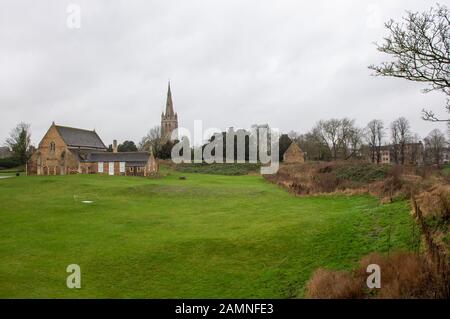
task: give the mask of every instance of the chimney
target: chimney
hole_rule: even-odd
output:
[[[118,149],[117,140],[113,140],[113,146],[112,144],[113,153],[117,153],[118,151]]]

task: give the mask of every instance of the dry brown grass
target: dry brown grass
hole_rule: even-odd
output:
[[[427,260],[421,255],[405,252],[397,252],[389,256],[385,256],[375,253],[368,255],[360,260],[359,277],[363,281],[367,275],[365,271],[370,264],[376,264],[380,266],[381,272],[381,287],[374,296],[377,298],[389,299],[412,298],[432,298],[435,296],[434,291],[434,282],[437,280]]]
[[[331,271],[319,268],[313,275],[311,280],[307,284],[307,298],[334,299],[353,299],[364,298],[364,286],[360,281],[349,273],[344,271]]]
[[[397,252],[387,256],[375,253],[362,258],[358,268],[351,272],[339,271],[331,271],[322,269],[318,269],[313,275],[306,287],[306,297],[311,298],[334,299],[369,298],[397,299],[406,298],[438,298],[443,297],[440,293],[438,289],[440,281],[439,277],[435,274],[426,258],[421,255],[405,252]],[[366,281],[369,275],[366,271],[368,265],[375,264],[380,265],[381,273],[381,289],[371,289],[367,288]]]
[[[386,178],[380,181],[376,181],[352,180],[352,178],[363,178],[365,177],[357,175],[361,173],[361,165],[366,165],[369,170],[377,170],[381,169],[379,165],[366,163],[345,161],[343,162],[310,162],[299,164],[282,165],[276,175],[266,176],[268,180],[286,188],[299,195],[304,195],[334,193],[370,193],[381,198],[388,197],[389,201],[398,196],[409,197],[415,185],[420,183],[422,177],[415,175],[404,175],[415,172],[413,168],[409,168],[398,166],[393,166],[388,169]]]
[[[392,202],[394,199],[399,198],[410,199],[419,196],[428,190],[436,188],[436,185],[446,185],[445,179],[441,176],[430,176],[425,179],[422,176],[411,174],[413,172],[412,168],[408,167],[393,166],[384,180],[372,183],[367,186],[369,193],[380,198],[382,203]],[[436,195],[430,201],[430,203],[436,200]],[[447,192],[447,199],[449,196]]]
[[[450,187],[449,180],[437,171],[428,167],[403,166],[395,165],[390,167],[382,180],[363,178],[355,181],[354,177],[358,178],[368,176],[361,173],[361,169],[356,169],[357,163],[347,163],[334,162],[330,163],[307,163],[295,165],[282,166],[277,174],[268,179],[288,189],[297,195],[352,194],[369,193],[380,198],[382,203],[388,203],[398,199],[411,199],[416,198],[425,219],[429,220],[421,229],[425,249],[423,255],[408,253],[397,253],[387,256],[372,254],[362,259],[360,267],[351,273],[339,272],[320,269],[316,271],[307,286],[306,295],[311,298],[441,298],[449,295],[447,284],[448,280],[448,263],[449,239],[448,235],[450,215]],[[382,269],[382,288],[378,290],[367,290],[365,281],[368,275],[365,271],[368,263],[374,263],[380,265]],[[373,171],[377,172],[376,168],[369,167]]]
[[[276,175],[265,176],[268,180],[286,188],[298,195],[323,194],[335,192],[341,192],[354,187],[347,181],[340,179],[335,175],[334,171],[335,169],[344,165],[353,165],[347,162],[342,163],[338,162],[306,162],[308,163],[296,164],[282,165]]]
[[[281,165],[277,174],[269,176],[265,176],[268,180],[281,186],[298,195],[306,195],[336,193],[369,193],[380,198],[383,203],[391,202],[397,198],[411,198],[439,183],[446,184],[445,178],[436,174],[436,170],[427,167],[423,167],[394,165],[388,168],[384,179],[375,181],[357,181],[351,180],[353,173],[358,175],[358,167],[365,164],[371,170],[376,170],[377,165],[358,162],[342,162],[309,162],[298,164]],[[342,174],[343,170],[346,174]]]
[[[417,196],[417,202],[422,212],[424,217],[435,217],[444,220],[448,220],[450,213],[450,185],[439,184],[432,187],[429,191],[421,193],[420,196]]]

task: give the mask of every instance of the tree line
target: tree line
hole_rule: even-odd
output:
[[[422,143],[418,135],[413,133],[409,122],[406,118],[401,117],[393,121],[387,128],[382,120],[377,119],[371,120],[364,128],[356,127],[355,121],[347,118],[340,119],[320,120],[308,133],[300,134],[292,130],[289,134],[289,138],[299,144],[309,160],[324,161],[358,159],[368,159],[374,163],[382,163],[382,148],[389,149],[394,163],[399,164],[416,163],[422,151],[424,159],[427,163],[440,165],[443,160],[443,155],[449,146],[449,142],[442,131],[435,129],[431,131]]]
[[[292,131],[287,134],[281,134],[279,138],[279,158],[282,162],[283,155],[292,142],[296,142],[305,153],[306,159],[316,161],[355,160],[353,159],[368,160],[374,163],[382,163],[382,149],[388,149],[394,163],[399,164],[417,163],[420,157],[424,158],[424,163],[442,165],[444,155],[449,147],[449,142],[442,131],[436,129],[432,130],[422,142],[417,134],[413,133],[409,121],[401,116],[386,127],[383,121],[378,119],[371,120],[365,127],[359,127],[355,124],[355,120],[346,118],[338,119],[321,120],[309,131],[302,134]],[[163,159],[170,159],[172,146],[179,141],[165,141],[161,139],[159,126],[155,126],[140,142],[139,149],[145,151],[152,150],[156,157]],[[244,158],[247,162],[249,158],[249,130],[240,129],[232,132],[234,136],[234,150],[233,159],[238,160],[237,144],[238,136],[243,136],[245,147]],[[223,146],[222,153],[225,159],[227,147],[226,136],[230,131],[217,133],[210,137],[206,143],[200,146],[203,150],[207,144],[213,141],[221,135]],[[192,158],[196,149],[192,146],[191,153]],[[267,147],[270,151],[270,140]]]
[[[444,154],[449,150],[449,142],[442,131],[435,129],[431,131],[422,143],[418,135],[413,133],[409,122],[406,118],[401,117],[393,121],[387,128],[382,120],[376,119],[372,120],[364,128],[356,127],[355,120],[346,118],[338,119],[321,120],[309,131],[303,134],[292,131],[287,134],[281,134],[279,138],[279,158],[282,162],[283,155],[293,141],[297,143],[305,153],[306,160],[325,161],[359,159],[369,160],[374,163],[382,163],[382,149],[389,147],[394,163],[399,164],[415,163],[421,155],[426,164],[442,165]],[[12,152],[12,157],[0,160],[0,167],[13,167],[23,165],[27,162],[35,148],[31,144],[31,136],[30,125],[25,123],[19,123],[11,132],[5,143]],[[170,159],[172,147],[179,141],[166,141],[161,138],[160,126],[155,126],[143,137],[138,145],[129,139],[118,145],[118,152],[152,151],[155,157],[162,159]],[[234,132],[234,159],[238,160],[237,143],[238,135],[244,135],[245,149],[244,158],[247,162],[249,158],[249,131],[241,129]],[[221,132],[223,140],[223,153],[225,157],[227,147],[226,136],[229,132]],[[219,135],[215,134],[209,139],[208,143],[213,141]],[[112,151],[112,145],[108,145],[108,151]],[[195,150],[191,148],[192,158]],[[268,141],[268,148],[270,151],[270,141]],[[206,145],[205,144],[201,146],[202,150]]]

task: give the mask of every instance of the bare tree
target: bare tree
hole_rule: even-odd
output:
[[[373,120],[368,123],[365,130],[365,134],[366,140],[369,146],[370,154],[371,159],[372,163],[380,163],[381,159],[381,149],[382,141],[384,134],[384,123],[380,120]]]
[[[317,125],[315,129],[318,136],[320,136],[324,143],[327,145],[331,152],[333,160],[337,160],[338,150],[339,136],[340,120],[336,119],[330,119],[332,120],[325,121],[321,120]]]
[[[288,133],[288,137],[294,142],[298,142],[301,136],[300,134],[292,130]]]
[[[149,130],[149,131],[146,136],[144,136],[139,144],[139,150],[144,151],[148,151],[152,150],[154,154],[157,154],[162,146],[162,144],[161,131],[160,126],[156,126]]]
[[[399,137],[398,129],[397,125],[393,122],[390,127],[391,133],[391,142],[393,149],[393,153],[395,165],[399,163],[399,155],[398,157],[399,151],[398,153],[399,142],[400,138]]]
[[[363,131],[362,129],[355,127],[350,128],[350,132],[347,136],[346,140],[347,145],[347,154],[345,158],[346,160],[353,157],[359,157],[360,155],[360,151],[362,147]]]
[[[385,130],[383,121],[379,120],[378,119],[377,128],[377,163],[380,163],[381,161],[381,152],[382,142],[385,134]]]
[[[369,147],[370,153],[371,162],[374,163],[376,159],[376,147],[377,141],[376,120],[373,120],[367,124],[365,131],[365,137]]]
[[[346,118],[340,120],[340,126],[338,140],[339,138],[339,150],[342,154],[342,158],[346,160],[350,158],[355,156],[359,150],[361,146],[362,134],[361,130],[354,125],[354,120]]]
[[[420,160],[422,151],[423,151],[419,135],[415,132],[410,138],[409,142],[411,143],[409,157],[410,162],[413,163],[418,164]]]
[[[328,160],[331,158],[331,154],[330,150],[328,146],[324,141],[318,130],[315,127],[312,131],[305,134],[299,135],[295,141],[299,144],[301,148],[305,153],[306,158],[309,160]]]
[[[428,84],[428,87],[424,89],[424,92],[439,91],[450,97],[450,18],[448,10],[446,6],[438,4],[436,8],[432,8],[428,11],[421,13],[407,11],[407,15],[403,18],[403,22],[399,23],[392,20],[388,21],[385,25],[389,33],[382,44],[376,44],[379,51],[390,55],[394,60],[390,62],[385,62],[378,66],[372,65],[368,67],[374,71],[376,76],[386,76],[395,77]],[[434,113],[435,112],[423,110],[423,119],[430,121],[443,121],[450,122],[450,119],[438,119]],[[450,113],[450,102],[447,98],[446,110]]]
[[[394,147],[394,159],[397,164],[401,162],[402,166],[405,162],[405,153],[406,145],[409,141],[411,135],[409,122],[405,117],[400,117],[394,121],[391,125],[391,133],[392,143]]]
[[[440,130],[436,129],[431,131],[428,136],[424,139],[425,143],[425,150],[426,156],[430,162],[439,166],[441,165],[443,154],[444,149],[447,145],[447,142],[443,133]]]
[[[354,124],[354,120],[345,118],[343,119],[338,119],[322,120],[317,123],[310,134],[311,136],[316,138],[317,144],[325,145],[329,150],[332,159],[335,160],[339,158],[345,159],[345,160],[355,156],[359,151],[361,147],[362,133]]]
[[[15,157],[21,164],[25,164],[29,158],[31,154],[30,150],[31,142],[30,124],[27,124],[22,122],[17,125],[11,132],[9,138],[7,138],[6,143],[12,151]]]

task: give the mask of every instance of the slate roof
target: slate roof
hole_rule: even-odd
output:
[[[95,131],[93,131],[82,129],[55,125],[55,127],[65,142],[69,147],[88,148],[103,149],[107,149],[107,148],[98,135]]]
[[[303,152],[300,147],[296,142],[292,142],[288,148],[285,153],[290,153],[294,152],[303,153]]]
[[[150,153],[146,152],[120,152],[116,153],[110,152],[90,152],[85,154],[85,158],[81,161],[88,162],[112,162],[141,163],[147,163],[150,157]]]

